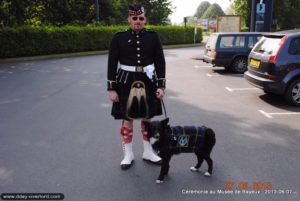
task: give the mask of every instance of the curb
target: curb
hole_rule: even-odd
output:
[[[90,56],[97,55],[101,55],[108,54],[108,50],[103,50],[101,51],[90,51],[82,52],[68,53],[58,54],[44,55],[38,56],[20,57],[16,57],[10,58],[0,59],[0,63],[18,62],[27,61],[43,60],[50,59],[64,58],[71,57]],[[194,47],[198,47],[203,46],[203,43],[200,43],[196,44],[187,44],[171,45],[167,45],[163,46],[163,49],[172,49],[179,48]]]

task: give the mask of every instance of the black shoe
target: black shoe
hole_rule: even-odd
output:
[[[144,161],[157,165],[161,165],[162,164],[162,160],[157,161],[155,162],[148,159],[145,159],[143,158]]]
[[[133,159],[130,164],[121,164],[121,169],[123,170],[127,170],[128,169],[133,165],[134,161]]]

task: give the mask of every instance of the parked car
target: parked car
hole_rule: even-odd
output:
[[[262,35],[262,33],[254,32],[231,32],[225,33],[212,33],[207,41],[203,57],[203,61],[209,63],[213,64],[213,66],[221,66],[238,73],[244,73],[247,69],[247,62],[248,56],[251,50]]]
[[[248,64],[248,71],[244,75],[245,79],[255,86],[261,88],[266,92],[284,95],[286,100],[293,105],[300,106],[300,29],[296,30],[291,30],[279,32],[265,34],[252,50],[249,55]]]

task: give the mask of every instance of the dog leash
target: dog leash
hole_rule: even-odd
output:
[[[165,118],[168,118],[167,115],[166,109],[163,99],[161,99],[161,104],[162,104],[165,116]]]

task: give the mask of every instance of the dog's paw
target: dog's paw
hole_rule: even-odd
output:
[[[208,177],[212,176],[211,175],[209,172],[205,172],[204,175]]]
[[[198,169],[193,166],[194,167],[190,167],[190,170],[194,172],[198,172],[200,170]]]
[[[159,184],[163,183],[163,180],[156,180],[156,183]]]

